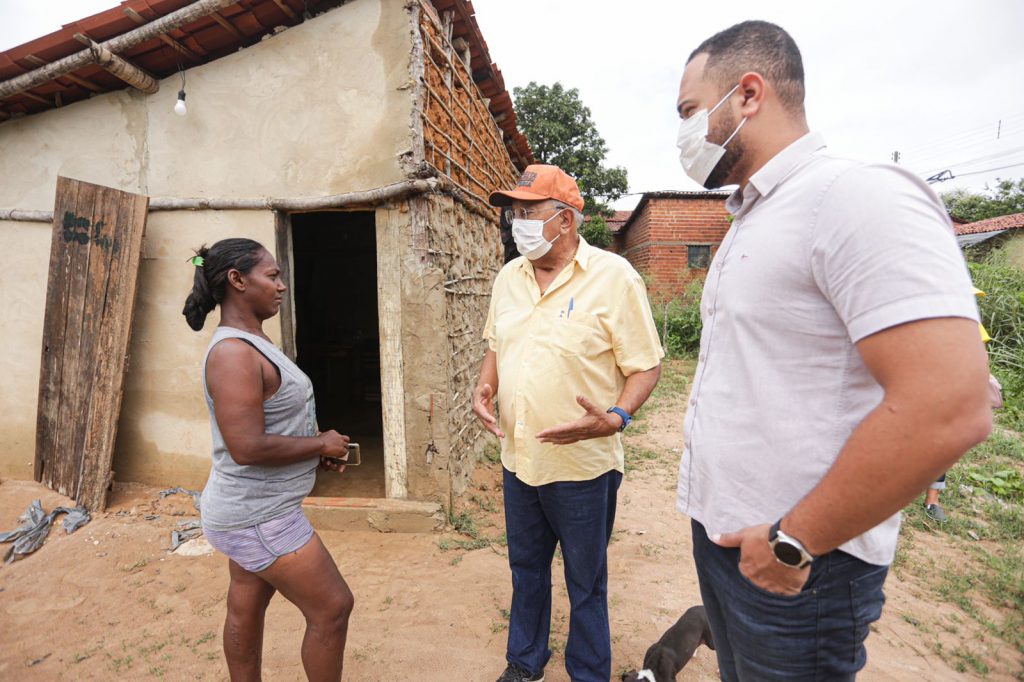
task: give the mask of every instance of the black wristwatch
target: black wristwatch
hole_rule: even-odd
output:
[[[632,420],[632,416],[623,409],[617,406],[612,406],[605,411],[608,413],[613,413],[617,415],[622,419],[622,423],[618,430],[620,432],[624,431],[627,426],[629,425]]]
[[[780,530],[781,519],[771,527],[769,534],[769,544],[776,559],[784,565],[799,569],[809,565],[816,558],[807,551],[800,541]]]

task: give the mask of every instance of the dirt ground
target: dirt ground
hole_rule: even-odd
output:
[[[118,485],[108,510],[70,536],[56,525],[45,545],[32,556],[0,568],[0,680],[183,679],[227,680],[220,645],[228,576],[225,557],[168,554],[170,533],[179,521],[196,518],[189,496],[178,494],[160,501],[157,488]],[[489,682],[502,671],[511,585],[503,537],[499,468],[485,462],[477,468],[473,489],[460,499],[458,514],[463,530],[476,528],[476,539],[451,531],[434,534],[385,534],[374,532],[325,532],[321,534],[357,597],[346,656],[345,679],[374,681],[462,679]],[[621,488],[619,512],[609,553],[614,676],[639,664],[647,647],[688,607],[700,601],[690,550],[688,520],[673,509],[680,413],[670,406],[647,416],[644,429],[628,441],[636,455]],[[927,620],[952,609],[911,581],[891,575],[886,588],[888,600],[882,620],[872,628],[863,680],[955,680],[967,676],[952,669],[911,621]],[[278,596],[269,608],[264,649],[265,680],[304,680],[298,653],[304,625],[298,610]],[[34,483],[3,480],[0,484],[0,530],[11,530],[28,504],[38,497],[47,511],[68,500]],[[566,682],[562,653],[567,632],[568,603],[557,557],[551,648],[556,652],[547,669],[549,682]],[[986,679],[1013,680],[1021,669],[1021,655],[989,641],[996,663]],[[714,653],[703,647],[680,676],[680,680],[717,680]],[[956,634],[944,633],[943,646],[950,651],[965,637],[976,647],[983,636],[966,625]],[[933,551],[922,544],[909,551]]]

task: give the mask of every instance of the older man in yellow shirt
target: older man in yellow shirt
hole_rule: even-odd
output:
[[[623,469],[621,433],[654,388],[660,372],[661,349],[642,279],[624,258],[588,245],[578,234],[584,203],[575,180],[555,166],[529,165],[514,190],[493,192],[489,202],[504,209],[521,256],[506,265],[495,280],[484,336],[489,343],[474,396],[474,411],[489,431],[501,438],[506,526],[513,591],[506,659],[508,666],[497,682],[536,682],[544,679],[544,668],[550,657],[551,564],[556,544],[561,544],[571,608],[569,635],[565,651],[566,668],[573,682],[608,681],[611,676],[611,653],[607,603],[607,551]],[[500,415],[493,414],[496,397]]]

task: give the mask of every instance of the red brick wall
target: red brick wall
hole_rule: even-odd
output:
[[[651,198],[644,205],[627,230],[625,236],[618,239],[618,250],[647,280],[649,292],[654,300],[661,301],[677,297],[685,291],[692,280],[705,278],[707,268],[688,268],[687,245],[711,245],[712,258],[729,227],[723,199],[693,198]]]

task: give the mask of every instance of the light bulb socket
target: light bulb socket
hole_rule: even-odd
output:
[[[182,89],[183,90],[179,90],[177,98],[180,101],[184,102],[186,98],[186,94],[184,90]]]

